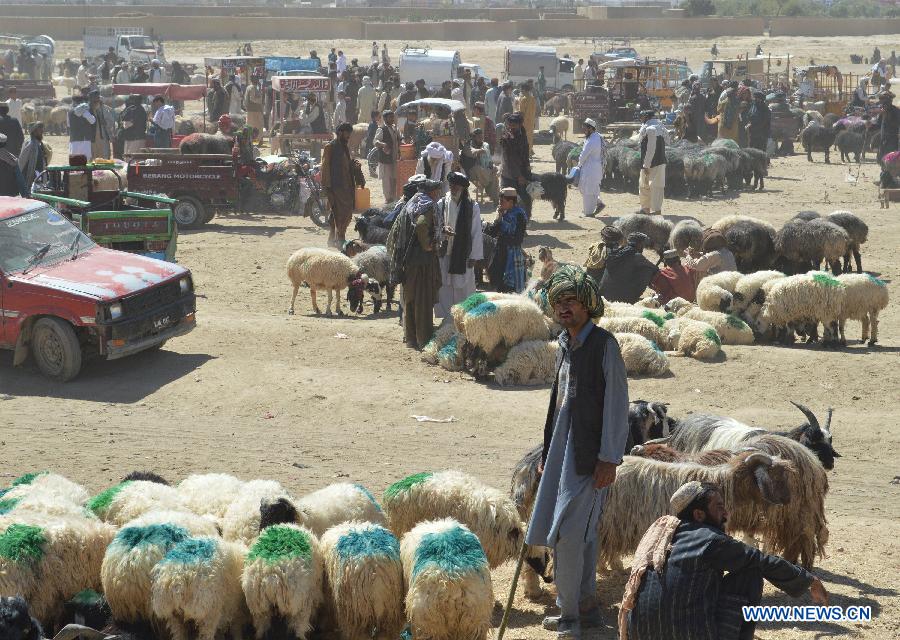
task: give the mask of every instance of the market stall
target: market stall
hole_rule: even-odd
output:
[[[271,148],[273,153],[286,154],[295,149],[308,149],[314,156],[318,157],[321,145],[332,139],[332,133],[283,133],[288,114],[287,106],[287,95],[298,93],[302,94],[313,93],[317,94],[320,104],[324,104],[323,96],[329,92],[331,87],[331,82],[329,78],[322,76],[305,75],[299,76],[276,75],[271,78],[273,92],[276,96],[275,111],[272,117],[281,123],[279,134],[272,137]]]

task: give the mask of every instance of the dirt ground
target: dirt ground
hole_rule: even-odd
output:
[[[32,366],[13,370],[10,353],[0,353],[0,483],[29,470],[54,469],[98,491],[134,469],[151,469],[174,481],[194,472],[229,472],[244,478],[273,478],[300,494],[343,479],[362,483],[378,493],[404,475],[426,470],[461,469],[504,489],[515,461],[540,439],[549,393],[547,388],[499,388],[427,365],[405,346],[395,313],[342,318],[313,316],[307,289],[301,291],[296,316],[287,316],[290,288],[283,265],[298,247],[325,245],[326,234],[306,219],[276,215],[225,214],[200,230],[180,234],[178,260],[193,271],[198,296],[198,329],[160,351],[113,362],[96,362],[69,384],[48,384]],[[900,435],[894,421],[900,394],[900,319],[895,300],[900,299],[899,204],[881,211],[876,199],[877,166],[824,165],[820,153],[812,165],[801,155],[773,161],[766,191],[712,199],[666,201],[666,217],[692,216],[706,225],[727,214],[745,213],[779,225],[798,211],[849,209],[869,223],[869,240],[862,249],[864,269],[887,281],[893,301],[882,315],[879,346],[870,349],[859,342],[859,324],[849,324],[850,346],[833,352],[805,346],[726,346],[723,360],[709,363],[673,358],[669,377],[630,380],[630,398],[666,401],[675,417],[697,412],[716,413],[772,429],[794,427],[802,417],[787,401],[806,403],[820,416],[833,406],[835,445],[842,455],[831,475],[827,507],[831,535],[826,554],[816,569],[832,594],[832,604],[872,606],[873,621],[859,624],[760,625],[756,636],[766,639],[818,638],[832,635],[889,640],[900,637],[900,545],[897,538],[900,504],[896,458]],[[581,262],[604,224],[637,208],[636,195],[607,193],[608,218],[579,218],[580,194],[570,191],[566,222],[554,222],[549,203],[537,203],[525,248],[549,245],[558,259]],[[851,51],[850,39],[766,39],[764,48],[843,64]],[[519,595],[507,638],[551,639],[539,622],[553,604],[551,596],[532,604]],[[708,41],[633,42],[640,52],[682,52],[694,67],[708,49]],[[609,626],[603,638],[615,638],[614,621],[626,574],[603,575],[600,586]],[[168,43],[169,59],[191,59],[229,52],[233,43]],[[474,46],[460,45],[464,60],[477,60],[490,73],[500,72],[503,43]],[[288,48],[287,43],[255,43],[259,53],[294,53],[314,47],[323,53],[327,43],[302,43]],[[512,566],[495,571],[496,625],[510,585]],[[735,43],[718,42],[724,56],[756,46],[757,39],[740,39]],[[552,170],[549,146],[538,147],[535,170]],[[579,56],[590,51],[590,43],[560,43],[560,49]],[[795,601],[768,587],[764,604],[787,604]],[[449,424],[417,423],[411,415],[456,418]],[[339,42],[354,55],[367,56],[366,42]],[[382,202],[379,180],[370,181],[373,203]],[[62,153],[65,141],[53,137],[51,144]]]

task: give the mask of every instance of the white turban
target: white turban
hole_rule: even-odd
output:
[[[428,158],[433,159],[442,159],[446,158],[447,153],[445,147],[438,142],[433,141],[426,146],[425,149]]]

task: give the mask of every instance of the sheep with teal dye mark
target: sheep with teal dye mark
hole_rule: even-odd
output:
[[[33,615],[46,626],[54,627],[62,618],[64,603],[85,589],[100,590],[100,570],[105,550],[115,534],[115,528],[97,520],[49,516],[33,513],[17,514],[13,512],[0,517],[0,594],[20,594],[29,602]]]
[[[192,536],[205,536],[214,537],[221,536],[221,531],[218,522],[213,516],[207,515],[202,516],[188,511],[156,510],[147,513],[125,524],[124,527],[140,527],[159,524],[169,524],[184,528]]]
[[[323,569],[322,555],[315,535],[307,529],[293,524],[277,524],[264,529],[249,550],[239,581],[258,639],[263,638],[276,618],[280,618],[297,638],[305,638],[311,628],[310,620],[322,601],[323,593],[322,581]]]
[[[667,356],[660,349],[656,343],[639,334],[626,332],[613,334],[618,343],[627,374],[634,376],[659,376],[669,372],[669,362]]]
[[[397,639],[404,621],[403,602],[405,593],[399,542],[391,532],[378,524],[354,521],[335,526],[324,533],[320,540],[320,545],[325,567],[325,599],[327,618],[332,618],[343,640],[368,640],[372,638]]]
[[[187,640],[194,637],[198,640],[215,640],[217,634],[230,632],[234,640],[243,638],[243,626],[249,617],[241,586],[241,576],[247,549],[242,545],[215,538],[202,537],[183,540],[171,548],[151,570],[151,606],[153,615],[166,624],[173,640]],[[196,635],[190,632],[196,628]]]
[[[494,379],[500,386],[529,385],[543,385],[552,383],[556,373],[555,365],[558,345],[557,341],[537,340],[522,342],[510,349],[504,362],[494,369]]]
[[[839,332],[841,344],[846,345],[845,324],[847,320],[855,320],[862,323],[862,342],[868,340],[868,346],[874,346],[878,338],[879,312],[888,306],[889,298],[887,286],[885,282],[868,274],[862,273],[846,273],[835,278],[844,286],[843,297],[839,319]]]
[[[816,342],[818,338],[818,324],[822,322],[824,330],[824,344],[828,346],[838,342],[838,325],[842,312],[846,285],[831,275],[820,271],[810,271],[809,273],[785,277],[775,281],[769,290],[759,316],[759,325],[763,332],[774,329],[778,339],[784,343],[793,342],[795,332],[806,337],[808,342]]]
[[[305,496],[294,503],[299,513],[299,523],[307,528],[317,536],[321,535],[328,529],[338,524],[354,520],[379,524],[386,524],[385,515],[373,495],[363,485],[348,483],[335,483]]]
[[[480,540],[492,569],[516,557],[522,542],[525,528],[512,500],[502,492],[483,483],[473,476],[454,470],[414,474],[393,484],[385,491],[383,503],[389,527],[399,538],[422,521],[445,518],[453,518],[466,525]]]
[[[232,475],[223,473],[210,473],[208,474],[195,474],[189,476],[178,484],[176,489],[190,510],[200,515],[209,515],[219,519],[223,519],[229,506],[238,495],[245,483]]]
[[[688,308],[679,317],[705,322],[712,326],[718,335],[722,344],[733,345],[748,345],[753,344],[755,339],[752,328],[740,318],[735,315],[695,308]]]
[[[535,303],[523,296],[517,296],[480,303],[465,314],[461,334],[465,340],[461,348],[463,366],[477,377],[484,377],[495,367],[504,361],[508,350],[521,342],[535,340],[549,340],[551,336],[543,312]]]
[[[504,293],[489,291],[473,293],[460,303],[451,307],[451,317],[458,332],[464,332],[466,314],[483,303],[506,299],[517,299],[523,297],[518,294]]]
[[[222,537],[227,540],[240,542],[246,545],[251,544],[259,534],[260,526],[260,506],[263,500],[273,502],[282,498],[296,505],[296,500],[287,492],[281,484],[275,481],[263,480],[253,480],[245,483],[226,510],[222,522]]]
[[[677,317],[666,321],[663,328],[666,333],[665,340],[665,346],[668,355],[685,356],[700,360],[708,360],[716,357],[721,351],[721,339],[712,325],[701,321],[683,317]]]
[[[453,337],[458,335],[458,331],[452,322],[448,322],[441,325],[435,332],[431,339],[422,350],[421,357],[424,362],[434,365],[438,364],[438,354],[450,341]]]
[[[106,550],[101,567],[101,579],[103,590],[115,621],[122,623],[152,622],[151,594],[151,573],[155,565],[175,546],[191,537],[185,528],[168,523],[158,523],[141,526],[130,523],[119,531]]]
[[[160,483],[140,480],[127,480],[111,487],[91,498],[87,504],[88,508],[102,520],[121,527],[126,523],[150,511],[159,510],[188,511],[188,506],[175,488]]]
[[[433,640],[483,640],[491,627],[491,616],[494,604],[491,576],[486,556],[477,536],[464,525],[451,518],[422,522],[402,537],[400,553],[407,590],[405,603],[407,620],[414,638]]]

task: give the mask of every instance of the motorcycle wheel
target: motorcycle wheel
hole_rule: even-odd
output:
[[[310,197],[307,201],[305,206],[304,215],[310,217],[314,223],[321,228],[329,228],[329,215],[321,202],[314,197]]]

